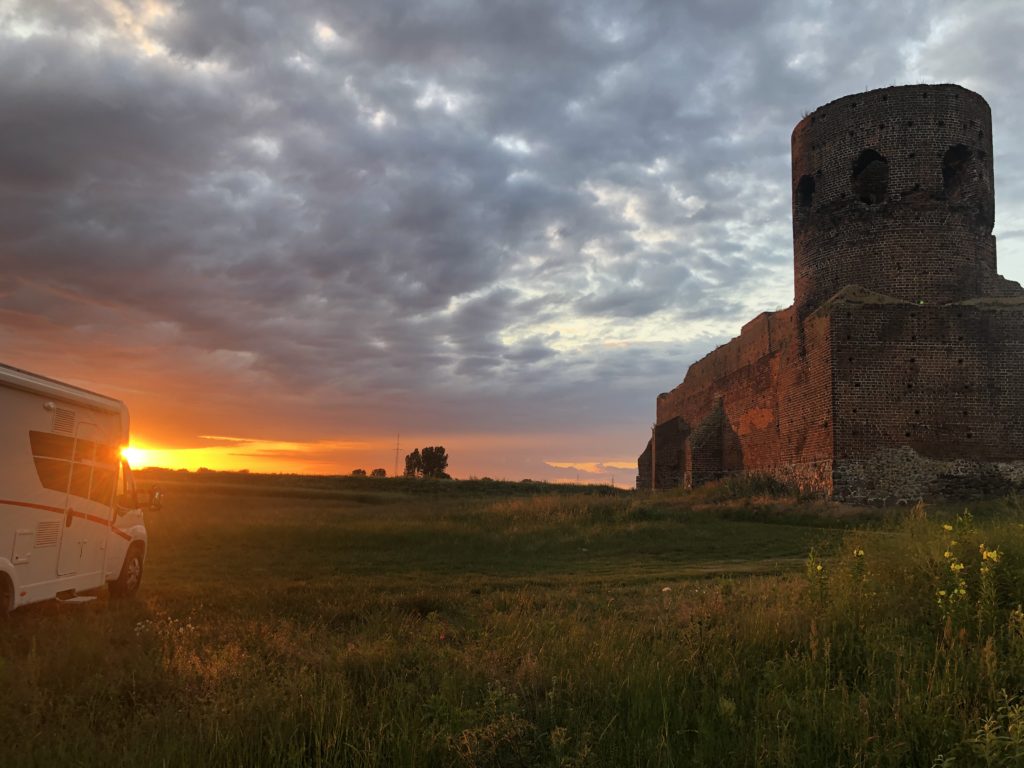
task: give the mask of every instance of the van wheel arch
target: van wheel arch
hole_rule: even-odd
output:
[[[142,542],[134,542],[129,546],[119,575],[117,579],[109,583],[108,587],[110,596],[116,598],[129,598],[135,595],[139,588],[143,573],[145,546]]]

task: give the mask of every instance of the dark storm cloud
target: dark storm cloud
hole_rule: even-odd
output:
[[[226,392],[241,387],[279,405],[263,414],[313,434],[334,417],[351,426],[532,430],[592,423],[647,424],[656,393],[680,382],[687,364],[726,339],[757,312],[787,305],[792,296],[789,209],[789,133],[802,113],[846,93],[909,80],[956,80],[984,92],[997,119],[998,220],[1021,229],[1022,171],[1004,166],[1017,120],[1021,14],[1014,3],[906,2],[540,2],[503,3],[292,0],[96,4],[32,0],[7,10],[0,44],[0,346],[27,350],[30,337],[59,356],[61,339],[77,334],[131,350],[137,370],[181,369]]]

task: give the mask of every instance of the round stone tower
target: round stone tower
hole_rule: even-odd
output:
[[[792,176],[795,270],[795,305],[802,318],[846,285],[857,284],[904,301],[937,305],[1002,292],[995,262],[993,169],[990,107],[980,95],[955,85],[914,85],[880,89],[841,98],[815,110],[798,123],[792,134]]]

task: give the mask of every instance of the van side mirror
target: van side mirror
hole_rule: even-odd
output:
[[[138,507],[151,511],[159,511],[162,507],[163,497],[163,493],[158,486],[152,484],[148,489],[142,490],[137,490],[138,503]]]

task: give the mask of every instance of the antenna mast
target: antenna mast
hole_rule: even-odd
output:
[[[396,477],[398,476],[398,466],[400,450],[400,433],[396,433],[396,443],[394,461],[393,476]]]

